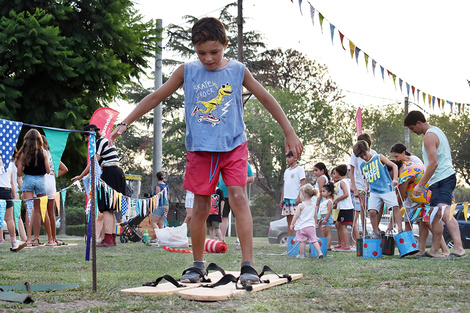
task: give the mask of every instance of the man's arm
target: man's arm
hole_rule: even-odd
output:
[[[428,164],[422,177],[418,185],[416,185],[413,191],[413,196],[419,196],[424,190],[425,185],[430,179],[433,175],[435,171],[438,166],[437,152],[437,148],[439,145],[439,138],[433,133],[427,133],[423,139],[423,143],[426,149],[428,160]]]

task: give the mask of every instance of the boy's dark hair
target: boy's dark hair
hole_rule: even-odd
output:
[[[209,41],[218,41],[223,44],[226,44],[227,38],[225,28],[221,21],[215,18],[211,17],[200,18],[193,26],[191,36],[193,46],[194,45],[202,43]]]
[[[335,169],[337,173],[341,176],[346,176],[348,171],[347,165],[343,164],[341,164],[337,166],[336,165]]]
[[[406,155],[411,155],[407,150],[406,146],[402,143],[398,142],[393,145],[390,150],[390,153],[401,153],[405,152]]]
[[[357,158],[360,154],[369,150],[369,146],[367,142],[363,140],[359,140],[353,147],[353,152]]]
[[[322,188],[323,188],[328,192],[330,192],[333,196],[334,192],[334,184],[329,182],[325,183],[327,184],[324,184]]]
[[[292,150],[289,150],[287,154],[286,153],[286,157],[293,157],[294,156]]]
[[[415,126],[417,123],[419,121],[423,123],[426,123],[426,119],[423,113],[419,111],[410,111],[407,115],[404,120],[404,126],[406,127],[411,126]]]
[[[358,134],[357,141],[362,140],[366,141],[368,144],[368,145],[370,149],[371,145],[372,144],[370,135],[367,133],[361,133],[359,136]]]
[[[161,171],[160,171],[156,173],[157,180],[163,180],[164,178],[164,173]]]

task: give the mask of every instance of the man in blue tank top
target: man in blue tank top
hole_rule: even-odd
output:
[[[439,253],[440,241],[443,231],[442,217],[454,242],[454,251],[449,256],[453,258],[466,258],[467,256],[463,247],[458,223],[454,217],[449,215],[452,202],[452,194],[456,184],[456,176],[453,167],[450,146],[446,136],[442,130],[435,126],[430,125],[427,121],[423,113],[419,111],[410,111],[404,121],[404,126],[409,128],[414,133],[419,135],[424,134],[422,149],[425,166],[425,172],[419,183],[414,189],[413,193],[416,197],[424,191],[424,187],[428,182],[432,193],[430,204],[434,211],[438,206],[438,210],[432,222],[433,236],[433,243],[429,253],[432,257],[443,257]]]

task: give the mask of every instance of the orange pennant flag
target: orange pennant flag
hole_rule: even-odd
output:
[[[457,205],[455,202],[454,204],[453,204],[450,206],[449,217],[448,221],[450,222],[451,218],[452,218]]]
[[[42,220],[44,223],[45,219],[45,216],[47,212],[47,207],[48,199],[47,195],[40,198],[40,208]]]
[[[54,198],[58,213],[58,214],[60,218],[60,194],[61,193],[57,192],[53,194]]]
[[[351,58],[355,57],[354,56],[355,48],[355,44],[351,41],[349,41],[350,50]]]
[[[464,217],[466,222],[467,222],[468,210],[469,205],[468,202],[466,202],[463,204],[464,208]]]

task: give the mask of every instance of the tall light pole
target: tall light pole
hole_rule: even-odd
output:
[[[154,112],[154,122],[153,120],[154,128],[153,153],[153,169],[152,186],[156,186],[156,173],[162,169],[162,108],[161,103],[155,107]],[[156,53],[155,66],[154,89],[157,90],[162,84],[162,42],[160,39],[157,44],[159,49],[157,49]],[[162,19],[157,19],[156,30],[158,35],[161,31],[162,27]]]

